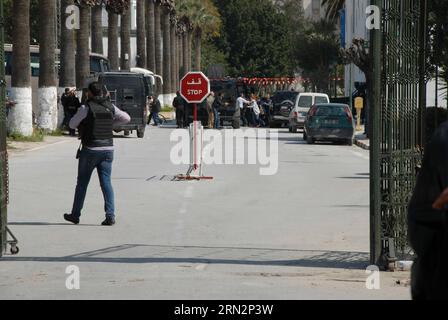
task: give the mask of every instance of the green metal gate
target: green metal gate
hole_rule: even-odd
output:
[[[4,48],[4,30],[3,7],[3,0],[0,0],[0,247],[0,257],[1,257],[6,248],[6,238],[7,212],[8,190],[8,165],[6,145],[6,116],[5,95],[6,85],[5,81]]]
[[[372,3],[380,8],[381,16],[381,30],[372,30],[371,37],[374,77],[373,90],[373,107],[371,111],[371,226],[371,263],[386,267],[397,259],[404,259],[413,255],[408,246],[407,231],[407,208],[416,180],[416,168],[420,164],[425,140],[423,127],[426,99],[426,56],[426,0],[373,0]]]

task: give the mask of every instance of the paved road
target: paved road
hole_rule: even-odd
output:
[[[205,173],[216,178],[209,182],[174,182],[170,179],[174,174],[186,172],[186,166],[174,166],[170,160],[170,151],[173,145],[169,140],[171,129],[151,129],[145,139],[118,138],[113,180],[117,201],[117,225],[112,228],[99,227],[103,218],[102,197],[96,175],[91,183],[81,226],[66,225],[60,217],[70,209],[76,176],[76,140],[71,139],[37,150],[15,154],[10,161],[10,200],[9,215],[10,225],[20,240],[20,255],[4,257],[0,262],[0,299],[85,299],[402,299],[409,299],[409,288],[395,284],[397,280],[407,280],[408,273],[382,273],[380,290],[367,290],[365,286],[369,244],[368,209],[368,152],[356,147],[333,145],[306,145],[301,140],[301,134],[279,133],[279,170],[275,176],[261,176],[257,165],[233,165],[207,166]],[[66,290],[66,268],[70,265],[79,266],[81,275],[81,290]]]

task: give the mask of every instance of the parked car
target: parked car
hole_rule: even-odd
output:
[[[304,129],[305,120],[309,110],[313,105],[317,104],[326,103],[330,103],[329,97],[327,94],[317,93],[300,93],[295,102],[294,106],[291,110],[288,117],[289,125],[289,131],[295,133],[300,129]]]
[[[355,131],[355,126],[352,113],[349,106],[344,104],[338,104],[329,103],[314,105],[309,111],[306,118],[303,137],[307,142],[308,144],[312,144],[316,141],[322,141],[343,142],[351,146],[353,143]]]
[[[273,106],[270,117],[269,122],[272,127],[285,126],[288,124],[288,117],[296,102],[300,92],[292,91],[276,91],[271,99]]]

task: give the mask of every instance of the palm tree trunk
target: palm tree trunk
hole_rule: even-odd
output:
[[[102,18],[103,6],[101,5],[97,5],[92,8],[92,15],[91,19],[92,27],[91,33],[92,35],[91,40],[91,44],[92,52],[99,53],[97,54],[102,54],[104,53],[103,44],[103,31]]]
[[[200,71],[201,71],[201,65],[202,45],[202,31],[199,29],[195,31],[195,70]]]
[[[170,15],[168,11],[164,6],[163,11],[162,21],[163,37],[163,77],[164,79],[163,94],[166,95],[171,93],[171,58],[170,60],[171,54],[170,31],[170,25],[171,27],[170,19]]]
[[[12,41],[13,47],[12,60],[11,99],[16,102],[9,115],[9,129],[11,133],[18,133],[27,136],[33,135],[32,116],[32,97],[30,65],[30,2],[27,0],[15,0],[13,3],[12,12],[14,12],[12,23]]]
[[[58,96],[61,96],[63,93],[65,88],[72,88],[76,86],[75,57],[75,44],[74,31],[72,28],[68,28],[66,24],[66,20],[69,16],[66,12],[66,8],[74,3],[74,0],[61,0],[61,12],[60,14],[62,23],[61,24],[61,47],[60,60],[61,58],[60,66],[61,70],[59,80]],[[59,102],[58,107],[58,128],[62,125],[64,117],[64,113],[62,105]]]
[[[179,90],[180,88],[180,81],[182,62],[182,38],[180,33],[178,33],[176,38],[177,44],[177,82],[176,86]]]
[[[187,48],[188,46],[187,52],[188,56],[187,60],[188,66],[188,71],[192,71],[193,70],[192,67],[192,33],[193,32],[189,31],[187,33]]]
[[[188,56],[188,49],[189,51],[188,42],[188,37],[187,32],[189,31],[187,31],[183,34],[182,41],[182,47],[183,51],[182,55],[183,59],[183,76],[189,71]]]
[[[121,17],[121,31],[120,35],[121,41],[121,70],[130,70],[131,50],[130,35],[131,37],[131,10],[127,10]]]
[[[137,1],[137,67],[146,68],[146,37],[145,26],[146,28],[145,21],[145,7],[146,1],[142,0]]]
[[[61,5],[61,15],[62,19],[61,32],[61,72],[59,82],[59,87],[64,88],[69,87],[73,87],[76,85],[75,60],[75,49],[74,34],[74,30],[66,27],[65,22],[68,15],[65,13],[67,6],[73,5],[74,0],[62,0]]]
[[[53,22],[55,18],[56,4],[55,0],[41,0],[39,3],[39,39],[45,39],[45,41],[40,41],[40,66],[39,81],[38,98],[37,121],[38,127],[50,131],[54,131],[57,127],[57,94],[55,65],[56,37],[55,24]]]
[[[177,53],[177,47],[176,42],[177,44],[176,31],[176,27],[174,19],[171,21],[170,28],[170,46],[171,68],[171,93],[175,92],[177,87],[177,65],[176,61]]]
[[[108,12],[108,58],[110,63],[111,69],[115,71],[119,69],[119,65],[118,42],[118,27],[119,15],[112,12]]]
[[[80,4],[80,28],[77,33],[77,43],[76,66],[76,78],[77,88],[80,89],[86,85],[86,81],[90,74],[90,60],[89,47],[90,25],[91,8],[89,6],[84,4]]]
[[[154,12],[154,0],[147,0],[146,11],[146,25],[147,37],[146,41],[147,41],[146,45],[147,55],[147,67],[150,71],[154,72],[156,71],[155,54],[155,35]]]
[[[158,75],[162,75],[163,73],[162,47],[162,41],[161,18],[161,7],[160,2],[156,2],[158,3],[155,3],[155,13],[154,17],[155,29],[155,58],[156,68],[154,72],[158,74]],[[162,90],[162,88],[161,84],[157,84],[157,93],[160,94]]]

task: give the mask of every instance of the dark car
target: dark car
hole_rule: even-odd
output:
[[[289,124],[289,117],[290,113],[294,106],[298,96],[300,92],[292,91],[278,91],[271,98],[273,106],[270,117],[269,122],[272,126],[284,126]]]
[[[114,127],[114,131],[118,132],[123,131],[127,134],[132,131],[136,130],[138,138],[143,138],[145,133],[147,114],[147,96],[152,93],[150,91],[151,86],[143,74],[132,73],[128,72],[107,72],[98,75],[98,80],[105,89],[110,94],[111,102],[123,111],[129,114],[131,118],[131,122],[125,125]]]
[[[352,146],[353,142],[355,130],[353,116],[349,106],[344,104],[334,104],[331,103],[327,104],[319,104],[312,106],[308,113],[305,123],[304,134],[303,138],[307,141],[308,144],[312,144],[316,141],[323,141],[342,142]]]

